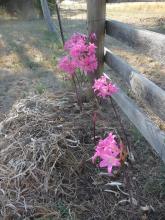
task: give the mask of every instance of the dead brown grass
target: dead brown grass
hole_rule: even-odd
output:
[[[70,128],[72,126],[66,118],[67,117],[61,110],[69,99],[60,95],[53,101],[44,98],[36,97],[25,99],[14,105],[12,110],[7,118],[0,125],[0,134],[1,138],[0,153],[1,191],[0,204],[2,216],[5,218],[14,217],[14,218],[26,216],[37,217],[44,216],[46,217],[53,216],[57,219],[62,219],[60,212],[58,209],[58,203],[60,203],[60,198],[65,200],[67,208],[70,210],[69,202],[76,194],[77,180],[76,180],[80,172],[78,168],[81,166],[81,155],[79,161],[76,154],[81,154],[85,151],[80,144],[78,137],[73,133],[74,127]],[[71,217],[72,213],[70,212],[66,214]],[[68,105],[72,106],[71,101]]]
[[[127,165],[123,166],[119,172],[110,177],[104,170],[100,170],[92,164],[90,159],[94,151],[93,134],[93,130],[91,120],[93,111],[97,111],[98,116],[97,123],[96,134],[98,138],[103,137],[110,131],[114,130],[120,133],[118,129],[118,123],[114,118],[112,109],[103,110],[96,108],[95,102],[84,101],[83,110],[84,111],[80,112],[75,100],[75,96],[70,92],[66,93],[60,92],[55,95],[41,96],[32,96],[21,100],[15,104],[6,119],[1,122],[0,127],[0,176],[1,180],[0,197],[0,202],[1,216],[5,219],[32,218],[66,220],[70,219],[75,220],[96,219],[100,220],[117,219],[121,220],[126,219],[153,219],[157,216],[164,219],[164,196],[163,185],[165,180],[160,181],[161,174],[160,169],[161,165],[159,159],[151,151],[147,144],[137,132],[132,130],[132,136],[128,131],[133,129],[128,123],[124,123],[127,129],[127,134],[131,144],[131,151],[135,159],[134,164],[127,160]],[[120,188],[116,188],[116,184],[120,184]]]

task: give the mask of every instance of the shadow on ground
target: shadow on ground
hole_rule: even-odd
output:
[[[0,101],[0,113],[6,114],[15,101],[22,97],[32,93],[41,93],[47,91],[55,92],[57,90],[61,87],[61,77],[58,73],[57,65],[59,58],[63,53],[62,45],[59,32],[57,34],[53,35],[47,31],[47,28],[44,22],[40,20],[36,20],[34,21],[5,21],[0,23]],[[142,51],[135,50],[120,42],[110,38],[106,43],[108,47],[141,72],[164,89],[164,70],[160,64],[149,57],[144,55]],[[62,23],[63,21],[64,33],[66,39],[75,32],[81,32],[86,33],[87,29],[86,20],[73,17],[69,19],[64,12]],[[57,24],[57,20],[53,21]],[[83,14],[84,10],[82,10]],[[159,25],[154,28],[158,27]]]
[[[0,55],[1,53],[0,62],[0,121],[3,117],[3,115],[8,113],[14,102],[21,98],[33,93],[33,94],[38,93],[40,94],[46,91],[55,92],[61,88],[61,81],[56,68],[56,64],[59,57],[62,51],[62,46],[59,38],[55,35],[50,34],[46,29],[45,25],[42,21],[28,22],[12,21],[1,24],[0,39]]]

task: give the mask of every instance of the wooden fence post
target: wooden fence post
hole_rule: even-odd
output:
[[[55,25],[54,25],[52,20],[51,17],[50,10],[49,9],[47,0],[40,0],[43,13],[45,21],[46,21],[49,29],[49,31],[53,32],[57,32],[56,31]]]
[[[105,28],[105,18],[106,4],[106,0],[87,0],[87,18],[88,30],[88,34],[95,33],[97,37],[96,45],[97,47],[97,51],[98,67],[95,73],[95,77],[97,77],[101,74],[103,70],[104,60],[104,46]]]

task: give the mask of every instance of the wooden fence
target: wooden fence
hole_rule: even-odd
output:
[[[154,57],[159,57],[160,61],[165,63],[165,35],[156,33],[151,31],[143,30],[136,29],[121,22],[116,21],[112,21],[105,20],[106,8],[106,4],[112,2],[111,0],[87,0],[88,16],[88,28],[89,34],[94,31],[97,35],[97,55],[99,62],[99,66],[96,72],[96,77],[102,72],[104,63],[114,70],[116,74],[122,77],[122,78],[128,85],[135,95],[146,103],[154,113],[164,121],[165,121],[165,91],[163,90],[136,70],[123,60],[104,47],[104,43],[105,33],[110,36],[116,38],[116,39],[128,44],[133,47],[145,48],[145,52]],[[140,132],[155,150],[159,155],[165,163],[165,132],[163,131],[150,120],[141,108],[129,97],[120,89],[119,92],[112,97],[118,105]]]

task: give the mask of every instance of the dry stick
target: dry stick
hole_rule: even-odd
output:
[[[118,114],[112,99],[112,97],[110,97],[111,103],[112,106],[116,117],[120,124],[122,132],[124,133],[125,139],[126,144],[127,142],[128,153],[130,153],[130,146],[129,141],[127,137],[125,129],[122,122],[121,118]]]
[[[126,182],[128,187],[128,191],[130,200],[131,207],[133,216],[133,220],[135,216],[133,204],[133,200],[131,186],[130,182],[131,184],[130,176],[128,172],[128,171],[125,172]]]

